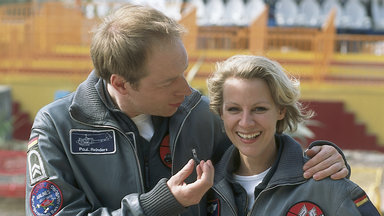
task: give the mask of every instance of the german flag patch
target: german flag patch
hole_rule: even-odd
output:
[[[364,192],[357,197],[358,198],[353,199],[353,201],[355,204],[358,210],[361,214],[361,215],[380,216],[379,212],[370,200],[368,196],[367,196],[365,192]]]
[[[27,147],[28,151],[30,149],[37,144],[38,144],[38,136],[31,138],[28,143]]]
[[[359,207],[369,201],[369,200],[366,194],[365,194],[360,197],[354,200],[355,205],[358,207]]]

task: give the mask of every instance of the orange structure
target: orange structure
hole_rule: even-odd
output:
[[[321,28],[291,27],[268,27],[268,7],[264,8],[263,12],[248,26],[197,26],[196,21],[196,9],[185,4],[182,9],[182,18],[179,22],[189,29],[183,40],[189,55],[189,67],[186,75],[192,86],[205,92],[206,78],[212,73],[215,62],[223,60],[235,54],[249,54],[264,55],[281,63],[287,70],[301,80],[301,89],[303,101],[310,102],[314,109],[319,112],[318,119],[322,126],[312,130],[321,136],[315,138],[328,139],[335,142],[344,149],[356,149],[384,151],[383,115],[384,103],[384,35],[361,35],[337,34],[334,23],[335,11],[330,12],[327,20]],[[92,29],[99,23],[99,18],[89,19],[85,17],[80,0],[76,0],[76,5],[65,5],[60,2],[51,2],[27,4],[12,4],[0,6],[0,85],[11,85],[13,99],[16,103],[14,110],[26,119],[25,113],[29,113],[27,128],[39,109],[53,100],[55,92],[60,90],[73,91],[92,69],[92,64],[89,54],[89,47]],[[0,185],[0,196],[13,196],[20,197],[24,195],[23,182],[25,167],[20,166],[17,173],[11,173],[5,161],[5,154],[13,160],[16,156],[0,151],[0,174],[12,178],[16,176],[20,184]],[[25,128],[24,135],[29,136],[29,130]],[[21,153],[21,158],[25,157],[25,153]],[[17,123],[22,121],[15,117]]]
[[[343,100],[352,111],[358,113],[357,120],[367,122],[368,130],[380,135],[378,143],[384,143],[384,136],[378,122],[384,122],[384,117],[377,117],[372,114],[384,109],[384,103],[376,104],[381,93],[376,93],[378,88],[365,90],[367,86],[372,87],[372,82],[379,85],[384,82],[384,36],[336,34],[336,30],[334,25],[335,11],[330,12],[327,20],[321,28],[313,28],[299,27],[292,28],[282,27],[268,27],[268,6],[262,12],[249,26],[197,26],[196,21],[196,9],[187,4],[182,7],[182,18],[179,22],[185,26],[189,31],[183,39],[189,54],[190,67],[187,71],[187,77],[193,86],[205,92],[205,80],[213,70],[215,62],[225,59],[234,54],[249,54],[264,55],[278,61],[291,73],[302,80],[303,96],[306,100],[315,98],[322,99]],[[11,85],[13,99],[19,102],[21,110],[30,113],[30,121],[40,108],[54,99],[55,92],[60,90],[73,91],[76,87],[89,73],[92,68],[89,51],[92,30],[99,21],[99,18],[87,19],[82,9],[86,6],[77,1],[76,5],[66,5],[60,2],[51,2],[28,4],[13,4],[0,6],[0,84]],[[367,104],[362,104],[360,98],[351,94],[341,95],[339,89],[345,87],[333,86],[334,82],[344,83],[358,83],[368,96],[363,96]],[[362,106],[366,109],[378,109],[370,112],[359,111]],[[357,87],[352,86],[349,91],[357,91]],[[331,93],[324,93],[332,90],[336,91]],[[315,85],[319,88],[314,90]]]

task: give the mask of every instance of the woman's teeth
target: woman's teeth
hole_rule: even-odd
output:
[[[253,139],[260,135],[262,133],[260,132],[259,132],[251,134],[245,134],[238,132],[237,131],[238,136],[239,136],[244,139]]]

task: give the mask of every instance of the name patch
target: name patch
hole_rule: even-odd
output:
[[[95,130],[71,130],[70,134],[71,146],[71,153],[74,154],[112,154],[116,152],[115,132],[112,130],[103,130],[99,131]]]

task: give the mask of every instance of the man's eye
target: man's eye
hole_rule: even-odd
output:
[[[171,85],[172,82],[166,82],[165,84],[164,82],[162,86],[165,87]]]
[[[166,87],[170,86],[173,82],[173,80],[172,80],[165,82],[160,85],[162,87]]]

